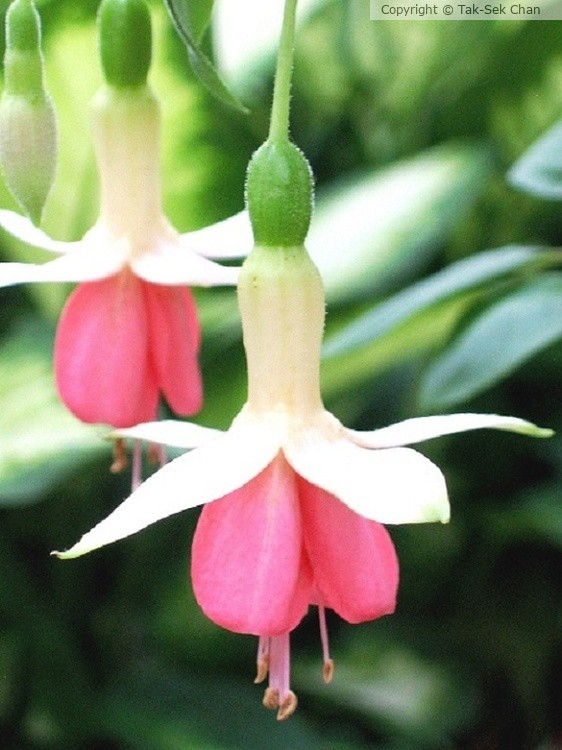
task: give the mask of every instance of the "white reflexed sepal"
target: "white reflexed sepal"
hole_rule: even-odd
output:
[[[109,252],[104,248],[100,248],[80,244],[70,251],[51,261],[41,264],[10,262],[0,264],[0,288],[22,283],[74,282],[74,283],[99,280],[117,273],[123,266],[122,259],[116,251]]]
[[[277,442],[260,430],[244,432],[233,429],[165,465],[150,477],[107,517],[81,538],[73,547],[66,551],[52,553],[63,559],[74,558],[131,535],[156,522],[185,510],[196,507],[220,498],[238,489],[259,474],[275,457],[279,449]]]
[[[456,414],[431,416],[408,419],[381,429],[365,432],[346,429],[346,433],[360,446],[373,449],[397,447],[413,444],[446,435],[454,434],[479,429],[496,429],[518,433],[533,437],[549,437],[553,434],[552,430],[538,427],[532,423],[516,417],[491,414],[460,413]]]
[[[80,242],[66,242],[53,239],[44,232],[36,227],[29,219],[16,212],[5,209],[0,209],[0,226],[14,237],[25,243],[35,247],[57,253],[64,253],[75,247]]]
[[[287,459],[296,472],[306,480],[333,495],[355,512],[368,519],[387,524],[421,523],[439,521],[445,523],[449,521],[450,509],[444,476],[437,466],[416,451],[406,448],[371,450],[360,447],[345,437],[321,440],[291,441],[284,449]]]
[[[184,248],[178,243],[161,240],[152,245],[148,250],[130,260],[130,265],[136,275],[151,283],[165,285],[182,285],[208,287],[215,286],[229,286],[236,285],[240,268],[223,266]]]
[[[219,260],[226,259],[244,258],[248,255],[254,245],[253,234],[248,212],[244,210],[224,220],[204,228],[180,235],[180,243],[185,250],[196,253],[207,258]]]
[[[139,440],[166,446],[189,450],[197,447],[221,435],[222,431],[198,425],[193,423],[174,420],[161,420],[159,421],[143,423],[130,428],[126,428],[115,430],[110,433],[109,438],[121,438]]]

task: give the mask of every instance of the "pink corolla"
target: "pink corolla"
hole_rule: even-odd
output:
[[[449,520],[449,505],[443,473],[429,460],[406,445],[441,435],[487,427],[537,435],[550,434],[521,419],[494,415],[464,414],[417,418],[367,433],[345,428],[322,404],[319,385],[320,350],[324,320],[324,296],[321,278],[303,246],[277,247],[257,246],[246,260],[239,277],[238,290],[248,368],[248,401],[226,432],[182,422],[162,421],[118,431],[116,435],[192,449],[154,473],[114,511],[59,557],[73,558],[127,536],[155,522],[186,509],[204,505],[195,534],[192,557],[192,578],[196,598],[209,619],[230,630],[259,636],[257,681],[270,677],[263,704],[278,709],[278,718],[287,718],[297,705],[289,680],[289,636],[312,604],[319,607],[326,680],[332,675],[324,611],[328,606],[351,624],[371,620],[394,611],[398,579],[398,562],[389,534],[382,525]]]
[[[45,264],[9,263],[0,264],[0,286],[31,282],[79,282],[66,303],[58,325],[54,351],[56,385],[64,403],[82,421],[124,427],[155,419],[161,395],[178,415],[190,415],[200,410],[202,394],[198,357],[200,333],[197,312],[189,286],[235,285],[239,268],[223,266],[210,260],[244,256],[252,246],[252,236],[248,216],[242,212],[220,223],[181,235],[166,220],[161,205],[160,174],[160,109],[147,85],[117,88],[107,84],[96,96],[93,107],[93,135],[100,180],[100,215],[94,226],[77,242],[54,241],[25,218],[10,211],[0,210],[0,225],[11,234],[29,244],[59,255]]]

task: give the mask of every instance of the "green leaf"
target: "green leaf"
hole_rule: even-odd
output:
[[[81,464],[103,451],[109,452],[109,448],[100,437],[99,430],[81,423],[68,412],[59,400],[54,388],[51,359],[52,329],[44,325],[33,325],[20,330],[6,342],[0,351],[0,499],[0,505],[22,505],[38,501],[58,482],[72,473]]]
[[[486,519],[487,529],[497,535],[501,535],[507,543],[512,543],[514,539],[518,539],[542,542],[562,549],[562,515],[560,511],[560,487],[558,483],[545,485],[516,497],[516,501],[509,510],[502,508],[501,512],[490,512]]]
[[[212,9],[212,0],[164,0],[171,19],[180,37],[186,46],[191,66],[200,79],[212,94],[225,104],[246,114],[247,110],[227,87],[222,80],[211,62],[201,49],[199,45],[200,38],[208,24],[210,13]]]
[[[486,291],[491,291],[491,285],[517,273],[523,273],[550,263],[560,263],[559,253],[539,248],[513,246],[496,250],[486,251],[462,260],[401,291],[354,320],[328,339],[323,351],[327,357],[344,354],[352,350],[369,344],[422,311],[457,295],[484,287]]]
[[[487,124],[487,129],[494,142],[500,146],[501,154],[510,161],[521,156],[544,133],[560,119],[560,61],[558,55],[560,47],[559,29],[556,24],[545,23],[523,22],[515,30],[515,34],[504,35],[504,43],[489,54],[488,67],[474,87],[471,103],[475,117],[481,122],[485,111],[490,112],[491,117]],[[498,57],[505,59],[505,65],[497,66]],[[498,27],[505,29],[507,25],[499,22]]]
[[[562,273],[553,273],[541,275],[484,311],[453,343],[433,364],[426,374],[421,386],[420,399],[423,408],[431,410],[451,406],[471,397],[500,380],[538,352],[562,337]]]
[[[181,24],[183,28],[187,30],[191,37],[199,44],[208,27],[210,22],[214,4],[214,0],[165,0],[167,7],[175,25]]]
[[[331,189],[319,198],[308,239],[307,245],[324,278],[329,302],[338,303],[396,285],[399,281],[412,276],[435,251],[436,247],[458,223],[484,188],[490,173],[485,150],[473,146],[450,144],[429,150],[421,155]]]
[[[478,292],[469,291],[464,294],[448,299],[432,308],[423,310],[418,314],[369,344],[341,354],[325,357],[322,362],[322,393],[327,399],[343,393],[348,393],[362,385],[365,381],[373,378],[392,368],[425,355],[446,343],[468,310],[479,296]]]
[[[534,143],[513,166],[508,175],[508,179],[514,186],[539,197],[556,200],[562,200],[562,123],[559,122]]]

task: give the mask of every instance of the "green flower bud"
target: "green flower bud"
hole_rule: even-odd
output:
[[[12,50],[27,51],[36,51],[40,46],[40,22],[38,14],[31,0],[15,0],[10,6],[6,15],[6,46]]]
[[[6,19],[5,87],[0,102],[0,165],[8,188],[23,209],[37,225],[40,221],[42,211],[54,178],[57,154],[57,139],[55,113],[52,103],[44,87],[43,76],[43,63],[40,46],[40,20],[31,0],[15,0],[9,8]]]
[[[254,154],[248,166],[246,189],[246,199],[256,245],[273,247],[278,246],[288,247],[303,245],[308,231],[312,214],[313,182],[311,169],[305,157],[297,147],[288,141],[266,141]]]
[[[151,22],[149,10],[144,0],[103,0],[99,8],[98,17],[99,41],[102,66],[107,83],[116,87],[125,87],[143,85],[146,81],[151,62]]]
[[[43,65],[41,50],[40,18],[31,0],[15,0],[10,6],[6,15],[6,50],[4,59],[5,75],[5,93],[24,96],[29,99],[34,96],[42,97],[44,92],[43,77]]]

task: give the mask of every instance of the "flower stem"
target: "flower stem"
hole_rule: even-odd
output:
[[[269,135],[269,142],[283,142],[288,140],[291,85],[293,66],[295,30],[297,0],[285,0],[283,20],[280,43],[278,52]]]

